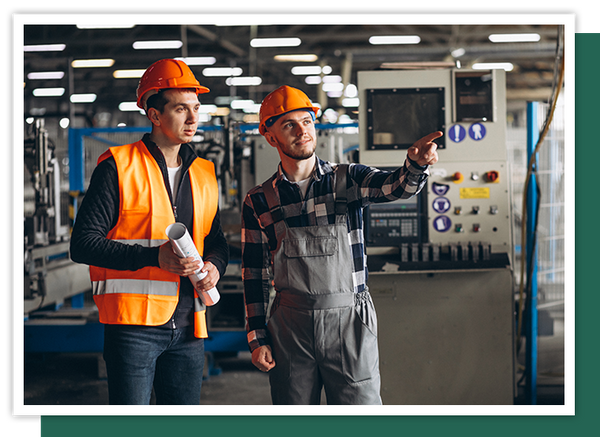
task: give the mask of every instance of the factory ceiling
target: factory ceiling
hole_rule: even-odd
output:
[[[551,97],[560,26],[552,25],[367,25],[247,25],[239,26],[193,25],[137,25],[130,28],[112,29],[86,29],[71,25],[49,25],[27,24],[23,26],[24,47],[46,44],[65,44],[64,50],[51,52],[24,52],[24,99],[25,116],[40,114],[51,116],[85,115],[91,125],[95,113],[115,113],[120,103],[134,101],[138,78],[114,79],[114,70],[145,69],[156,60],[171,57],[213,57],[214,65],[191,65],[192,69],[201,83],[212,91],[201,97],[202,103],[219,103],[218,97],[235,97],[260,102],[268,92],[283,84],[302,88],[313,101],[329,107],[341,107],[341,98],[327,98],[319,85],[307,84],[305,75],[293,75],[290,70],[298,65],[331,66],[329,75],[341,77],[344,84],[356,84],[358,71],[394,68],[427,68],[455,66],[459,63],[461,68],[469,68],[476,62],[510,62],[514,68],[507,73],[507,99],[537,100],[546,101]],[[206,77],[202,72],[208,67],[240,67],[242,72],[240,77],[260,77],[259,86],[229,86],[226,77]],[[387,45],[373,45],[368,41],[372,36],[415,35],[420,38],[419,44]],[[285,38],[300,38],[300,46],[271,48],[250,46],[253,38]],[[491,43],[489,34],[516,34],[539,34],[539,42]],[[150,50],[133,49],[134,42],[157,40],[181,41],[177,49]],[[71,68],[72,60],[113,59],[115,64],[108,68]],[[309,63],[277,61],[274,55],[314,54],[317,58]],[[59,86],[66,90],[62,97],[34,97],[33,89]],[[28,80],[29,73],[60,71],[66,73],[62,79]],[[69,104],[69,95],[90,93],[97,95],[93,103]]]

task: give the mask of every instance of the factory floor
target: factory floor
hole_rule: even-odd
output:
[[[24,381],[24,405],[98,405],[107,404],[108,394],[102,357],[97,353],[45,353],[43,354],[27,354],[25,358]],[[215,355],[214,365],[206,366],[200,405],[271,405],[268,376],[253,367],[249,352],[241,352],[237,354]],[[555,323],[555,329],[552,336],[539,336],[538,349],[537,405],[564,405],[564,337],[561,323]],[[515,401],[517,405],[527,403],[522,383],[519,385],[518,395]],[[523,373],[517,370],[517,381]],[[520,353],[519,362],[525,362]],[[210,366],[212,374],[207,373]]]

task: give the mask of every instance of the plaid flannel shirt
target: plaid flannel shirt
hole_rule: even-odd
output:
[[[242,274],[247,321],[248,341],[251,350],[270,343],[266,329],[267,309],[269,302],[269,285],[272,259],[270,254],[277,246],[276,234],[263,189],[260,185],[247,192],[242,209]],[[360,164],[350,164],[347,179],[347,214],[348,240],[353,256],[352,273],[354,292],[359,293],[365,291],[367,280],[367,265],[364,241],[362,209],[370,204],[409,198],[417,194],[424,187],[428,174],[428,167],[422,167],[407,158],[403,166],[392,172],[383,171]],[[279,165],[273,188],[278,192],[287,226],[292,227],[317,226],[335,223],[334,170],[336,165],[322,160],[316,157],[316,165],[304,200],[298,185],[287,180]]]

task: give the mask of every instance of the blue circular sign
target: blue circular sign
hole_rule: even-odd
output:
[[[448,131],[447,134],[451,141],[455,142],[456,143],[460,142],[464,140],[466,136],[466,131],[464,127],[458,124],[452,126],[451,127]]]
[[[439,197],[433,200],[432,206],[435,211],[440,214],[442,214],[450,210],[451,205],[449,200],[447,198],[443,197]]]
[[[451,227],[452,223],[449,217],[442,215],[440,215],[433,220],[433,226],[436,231],[440,232],[444,232],[448,231]]]
[[[480,123],[475,123],[470,126],[469,131],[469,135],[474,141],[478,141],[483,139],[484,138],[486,134],[486,130],[484,125]]]

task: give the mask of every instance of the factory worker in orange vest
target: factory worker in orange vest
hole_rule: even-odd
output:
[[[198,294],[216,286],[228,263],[228,246],[221,227],[218,203],[218,187],[213,163],[197,156],[190,143],[197,130],[200,103],[197,95],[210,91],[199,83],[188,66],[180,60],[163,59],[150,66],[140,80],[137,92],[137,102],[152,124],[151,132],[135,143],[109,148],[99,159],[75,221],[71,242],[71,257],[75,262],[89,264],[94,302],[98,308],[100,322],[104,324],[104,357],[107,368],[110,404],[149,404],[153,388],[157,404],[199,404],[204,362],[204,340],[207,336],[205,306]],[[185,224],[204,262],[202,269],[208,275],[193,285],[189,276],[199,268],[199,262],[189,258],[178,258],[166,237],[166,228],[175,221]]]

